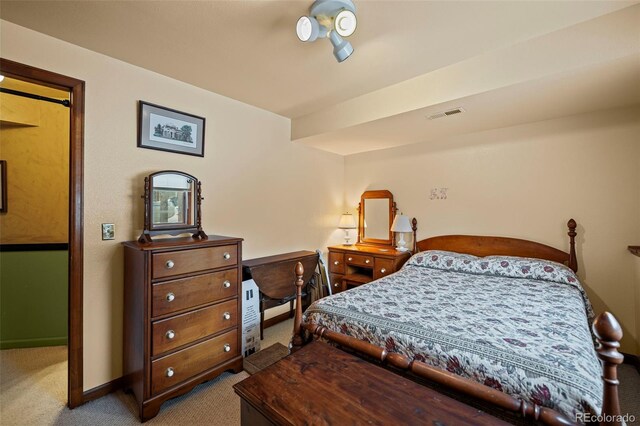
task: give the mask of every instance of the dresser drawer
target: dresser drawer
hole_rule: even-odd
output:
[[[196,272],[216,268],[228,266],[232,266],[237,264],[237,245],[227,245],[225,246],[200,248],[196,249],[158,253],[154,253],[152,257],[152,279],[154,279]]]
[[[360,255],[356,254],[351,254],[347,253],[345,256],[346,264],[349,265],[368,267],[373,268],[374,260],[373,256]]]
[[[214,334],[219,331],[227,328],[234,327],[238,324],[237,305],[237,299],[236,299],[193,311],[185,314],[152,323],[152,356],[156,356],[162,353],[176,348],[207,336]]]
[[[343,274],[345,273],[344,255],[343,253],[333,252],[329,251],[329,272]]]
[[[163,282],[154,284],[152,290],[152,316],[154,317],[190,308],[194,306],[201,305],[237,295],[238,279],[238,270],[236,268],[228,270],[181,279]]]
[[[374,270],[373,279],[378,279],[390,274],[394,272],[394,261],[391,259],[379,258],[375,258],[374,265],[375,265]]]
[[[347,288],[346,287],[343,282],[344,276],[345,275],[331,273],[330,276],[330,282],[332,293],[333,294],[335,294],[345,290]]]
[[[239,355],[239,349],[237,345],[237,329],[213,338],[154,361],[151,365],[151,393],[155,395],[168,388],[178,384],[191,377]]]

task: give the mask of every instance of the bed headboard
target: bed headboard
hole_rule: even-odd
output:
[[[434,250],[442,250],[468,254],[482,257],[492,255],[504,255],[536,258],[549,260],[564,264],[577,273],[578,268],[575,248],[576,224],[575,220],[570,219],[567,224],[569,231],[570,249],[569,253],[537,242],[513,238],[489,236],[451,235],[439,236],[417,241],[417,251]]]

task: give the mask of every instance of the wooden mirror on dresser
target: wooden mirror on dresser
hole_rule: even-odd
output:
[[[358,238],[356,245],[342,245],[329,247],[329,268],[331,289],[334,294],[369,282],[398,271],[411,255],[408,251],[399,251],[394,246],[395,236],[391,229],[397,210],[392,193],[387,190],[372,190],[363,192],[359,205]]]
[[[358,244],[378,246],[393,246],[393,234],[390,230],[396,211],[396,206],[391,192],[387,190],[374,190],[372,191],[366,191],[362,194],[359,206]]]
[[[193,238],[204,239],[208,238],[201,225],[201,182],[191,175],[180,171],[167,170],[154,173],[145,178],[145,186],[143,198],[145,206],[144,221],[144,230],[139,238],[139,242],[143,243],[152,241],[151,235],[177,235],[187,233],[192,233]]]

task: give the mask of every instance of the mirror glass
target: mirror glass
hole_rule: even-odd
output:
[[[365,217],[364,232],[364,238],[369,239],[378,239],[383,240],[388,239],[391,225],[389,222],[389,199],[381,198],[383,199],[364,199],[364,213]]]
[[[393,234],[390,230],[391,225],[395,212],[395,204],[391,192],[387,190],[369,190],[362,194],[359,206],[358,244],[378,246],[389,246],[393,245]]]
[[[195,226],[195,179],[189,176],[174,172],[169,172],[153,175],[151,185],[151,220],[152,228],[170,228],[191,227]]]

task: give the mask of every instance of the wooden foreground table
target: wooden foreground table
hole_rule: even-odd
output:
[[[506,424],[501,420],[430,389],[326,344],[317,341],[235,385],[234,390],[241,398],[241,421],[243,426],[282,425],[355,425],[360,424],[383,425],[493,425]]]

